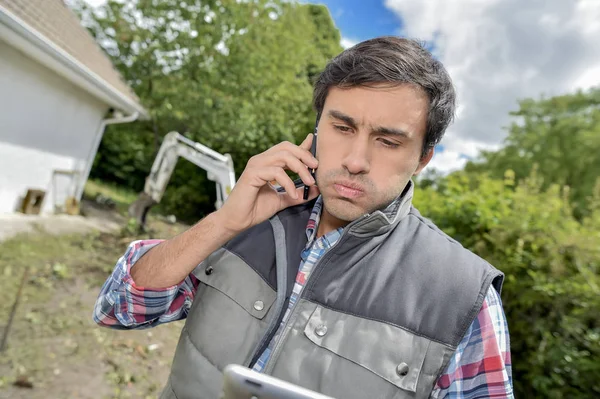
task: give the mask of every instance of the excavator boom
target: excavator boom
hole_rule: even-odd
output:
[[[214,208],[219,209],[228,196],[236,182],[232,159],[229,154],[223,155],[199,143],[193,141],[175,132],[170,132],[164,138],[153,164],[149,175],[146,179],[144,190],[136,201],[129,206],[129,215],[135,219],[141,227],[145,226],[147,213],[152,206],[160,202],[179,158],[183,158],[206,170],[208,179],[215,182],[217,198]]]

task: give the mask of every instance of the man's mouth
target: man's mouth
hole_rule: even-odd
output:
[[[343,197],[352,199],[357,198],[365,194],[363,187],[355,183],[349,182],[338,182],[334,184],[334,188],[339,195]]]

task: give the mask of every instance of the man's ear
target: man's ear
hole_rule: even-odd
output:
[[[434,154],[434,147],[433,147],[428,150],[428,151],[426,155],[420,159],[419,163],[417,168],[413,174],[413,176],[415,176],[419,174],[431,160]]]

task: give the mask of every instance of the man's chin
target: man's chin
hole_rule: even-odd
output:
[[[347,222],[351,222],[359,218],[369,212],[365,208],[354,201],[349,199],[337,197],[331,197],[329,198],[324,198],[324,205],[327,212],[336,219]]]

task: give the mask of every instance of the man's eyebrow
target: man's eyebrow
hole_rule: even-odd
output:
[[[410,135],[405,131],[401,129],[396,128],[392,128],[380,126],[375,126],[371,128],[372,133],[373,133],[391,136],[395,136],[404,138],[409,139]],[[342,121],[346,123],[351,127],[355,129],[357,128],[358,124],[354,118],[339,111],[335,110],[331,110],[327,113],[332,117]]]
[[[354,118],[339,111],[335,110],[331,110],[328,112],[329,116],[330,116],[336,119],[343,121],[349,125],[351,127],[355,129],[357,128],[358,124]]]
[[[400,137],[408,139],[410,138],[410,135],[405,131],[401,129],[384,127],[379,126],[377,127],[373,127],[372,132],[385,135],[394,136]]]

